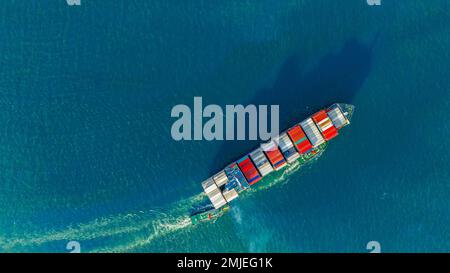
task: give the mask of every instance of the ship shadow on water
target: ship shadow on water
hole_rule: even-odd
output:
[[[358,92],[369,75],[372,64],[372,49],[378,37],[367,45],[355,39],[347,41],[342,48],[321,58],[316,67],[306,72],[302,71],[302,64],[300,58],[294,54],[285,60],[279,71],[272,87],[259,90],[254,98],[246,102],[242,102],[243,105],[253,104],[258,105],[280,105],[279,120],[279,129],[282,131],[324,107],[336,102],[351,103],[353,98]],[[210,173],[212,175],[220,170],[228,164],[242,156],[261,143],[261,141],[224,141],[211,164]]]

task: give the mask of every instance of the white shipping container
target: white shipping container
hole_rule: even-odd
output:
[[[308,118],[300,123],[300,125],[304,131],[314,148],[315,147],[316,147],[325,142],[325,141],[315,124],[311,118]]]
[[[348,119],[345,117],[340,109],[337,105],[333,106],[332,106],[327,113],[335,127],[338,129],[342,128],[344,126],[348,125],[349,123]]]
[[[250,153],[250,156],[253,161],[258,169],[262,176],[264,176],[268,174],[273,171],[273,169],[269,161],[268,161],[261,148],[259,148],[254,151]]]
[[[202,188],[203,186],[205,192],[213,205],[216,209],[226,204],[226,202],[220,190],[212,178],[209,178],[203,182],[202,183]]]
[[[214,181],[218,187],[220,187],[225,184],[229,181],[224,171],[222,171],[213,176]]]
[[[238,197],[238,194],[235,189],[232,189],[223,193],[224,197],[225,198],[227,202],[229,202]]]
[[[282,152],[286,151],[290,148],[293,147],[293,144],[286,133],[282,133],[279,138],[279,145],[280,149]]]
[[[207,194],[211,192],[216,189],[217,189],[217,186],[211,178],[208,178],[208,179],[202,182],[202,186],[204,189],[205,193],[207,193]]]
[[[226,204],[226,201],[223,196],[221,192],[217,188],[217,191],[214,191],[214,194],[208,195],[213,205],[216,209],[221,207],[222,206]]]
[[[298,153],[294,147],[294,146],[287,133],[284,133],[280,135],[279,141],[279,145],[281,152],[282,150],[283,155],[289,163],[291,163],[298,159],[300,155]]]

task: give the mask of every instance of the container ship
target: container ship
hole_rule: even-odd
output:
[[[348,104],[336,103],[325,109],[321,110],[283,132],[274,140],[262,144],[256,149],[232,163],[216,174],[202,182],[202,186],[205,193],[209,200],[207,204],[198,208],[191,212],[191,219],[193,224],[216,219],[230,209],[230,205],[241,193],[259,182],[268,175],[282,169],[298,160],[302,166],[321,154],[327,146],[327,142],[336,137],[341,129],[349,124],[354,110],[354,106]]]

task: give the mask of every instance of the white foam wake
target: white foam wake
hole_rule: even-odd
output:
[[[67,241],[71,240],[82,241],[86,241],[118,236],[126,234],[127,240],[117,240],[117,242],[122,241],[120,245],[113,245],[105,248],[90,250],[96,252],[120,252],[131,251],[137,247],[143,246],[162,236],[187,227],[191,224],[189,216],[187,214],[188,209],[202,198],[202,194],[198,194],[184,200],[168,206],[168,208],[160,208],[99,218],[86,223],[80,223],[61,230],[55,230],[46,232],[17,235],[12,238],[0,238],[0,249],[5,252],[25,251],[31,247],[37,249],[44,244],[59,241]],[[149,234],[144,240],[138,236],[132,235],[143,233]]]

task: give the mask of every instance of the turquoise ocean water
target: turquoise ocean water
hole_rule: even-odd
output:
[[[70,7],[63,1],[17,1],[5,0],[0,6],[0,252],[66,252],[66,242],[73,240],[80,242],[82,252],[249,252],[365,252],[368,241],[379,241],[383,252],[450,252],[450,126],[448,122],[450,102],[450,1],[382,0],[381,6],[368,6],[365,0],[229,1],[105,1],[81,0],[82,6]],[[356,111],[351,125],[343,130],[317,162],[301,169],[295,166],[266,180],[236,202],[231,211],[215,222],[191,226],[187,212],[201,197],[200,182],[253,148],[259,142],[207,141],[174,142],[170,137],[171,107],[181,103],[192,105],[194,96],[202,96],[205,104],[280,104],[280,128],[285,128],[335,101],[355,104]]]

